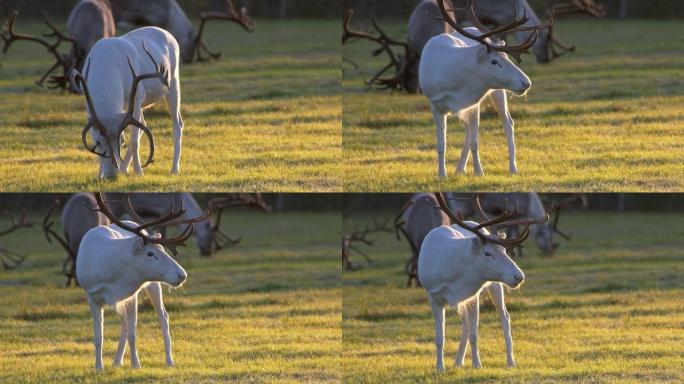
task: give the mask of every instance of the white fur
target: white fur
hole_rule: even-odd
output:
[[[168,89],[156,78],[146,79],[141,82],[136,96],[134,118],[145,125],[143,110],[152,106],[165,97],[173,125],[174,155],[171,172],[177,175],[180,171],[180,163],[182,132],[184,124],[180,112],[181,96],[179,74],[179,47],[174,37],[163,29],[155,27],[143,27],[119,37],[101,39],[92,48],[86,60],[83,71],[93,102],[96,113],[109,134],[114,134],[125,114],[133,81],[133,77],[126,59],[130,58],[137,75],[156,72],[154,66],[143,48],[143,41],[157,63],[169,70]],[[125,159],[120,159],[118,153],[114,153],[119,169],[114,166],[109,158],[100,157],[100,168],[99,177],[113,177],[119,173],[126,173],[130,164],[131,152],[135,174],[141,175],[143,172],[139,156],[139,142],[142,132],[138,127],[131,126],[131,144]],[[107,148],[102,138],[95,128],[90,130],[94,142],[101,142],[100,148]],[[114,149],[119,146],[118,137],[107,137]]]
[[[88,301],[94,323],[94,339],[96,358],[96,370],[103,371],[102,353],[104,318],[104,306],[114,307],[121,319],[121,333],[114,366],[121,366],[127,343],[130,347],[131,364],[135,369],[140,367],[136,345],[137,303],[138,292],[143,289],[147,292],[158,315],[164,338],[167,365],[173,366],[168,319],[168,315],[163,304],[161,289],[161,282],[178,288],[187,277],[185,270],[158,245],[144,243],[140,237],[113,224],[108,226],[99,226],[90,230],[82,239],[77,258],[76,271],[78,281],[88,295]],[[132,221],[123,221],[136,227]]]
[[[438,162],[438,173],[441,178],[446,177],[445,153],[446,145],[447,115],[456,114],[466,127],[466,135],[463,148],[457,169],[457,173],[464,173],[470,153],[473,155],[474,171],[477,175],[484,175],[479,156],[479,132],[480,104],[485,96],[489,96],[503,121],[508,143],[510,174],[518,173],[515,159],[514,124],[507,107],[506,90],[522,96],[532,86],[529,78],[503,53],[490,51],[483,45],[454,32],[435,36],[429,40],[422,52],[419,71],[419,84],[423,92],[429,100],[436,127]],[[475,28],[466,28],[473,34],[482,34]]]
[[[478,338],[477,328],[479,320],[479,295],[483,288],[487,288],[500,314],[506,342],[508,366],[515,366],[512,351],[512,341],[510,333],[510,320],[504,304],[503,287],[501,283],[511,287],[518,287],[524,280],[524,274],[501,246],[482,242],[479,237],[457,225],[436,227],[425,237],[421,249],[418,264],[418,276],[423,287],[428,293],[435,321],[436,365],[438,370],[444,370],[443,358],[445,314],[445,306],[457,306],[462,317],[463,327],[461,342],[456,358],[456,364],[462,366],[468,342],[471,346],[473,367],[481,367],[477,342]],[[478,225],[473,222],[465,222],[471,225]]]

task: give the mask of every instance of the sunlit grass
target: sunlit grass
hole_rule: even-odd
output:
[[[80,143],[80,133],[87,120],[82,96],[61,94],[35,86],[34,82],[50,64],[50,58],[39,45],[17,42],[3,60],[0,69],[0,157],[0,176],[3,191],[75,191],[79,190],[192,191],[235,190],[258,191],[324,191],[339,190],[341,126],[340,70],[336,23],[329,21],[276,21],[260,20],[254,33],[249,34],[228,23],[214,23],[207,35],[209,47],[223,52],[222,60],[181,66],[182,112],[185,122],[180,177],[170,176],[171,162],[173,154],[172,126],[163,101],[146,113],[146,120],[156,139],[156,161],[146,169],[143,177],[122,177],[114,181],[94,181],[98,166],[96,157],[85,150]],[[16,30],[37,33],[43,29],[39,24],[22,22],[20,17]],[[147,146],[145,142],[142,157],[146,156]]]
[[[104,374],[99,375],[94,372],[94,348],[92,344],[92,323],[83,289],[63,288],[65,279],[60,273],[63,252],[59,248],[44,241],[38,229],[21,231],[3,238],[4,246],[31,253],[24,264],[14,271],[0,271],[0,383],[66,382],[298,382],[321,383],[340,381],[339,356],[341,349],[341,306],[339,268],[335,255],[340,222],[337,213],[235,213],[225,217],[224,232],[244,238],[237,247],[225,249],[209,258],[202,258],[192,242],[182,249],[178,259],[188,272],[189,278],[182,289],[165,293],[165,302],[170,318],[176,368],[165,368],[163,344],[154,310],[146,298],[140,308],[138,324],[138,345],[142,369],[131,370],[127,353],[123,368],[111,368],[119,333],[119,319],[111,309],[105,312]]]
[[[439,183],[437,176],[434,124],[425,96],[368,90],[361,81],[383,65],[386,58],[372,59],[369,54],[372,45],[360,41],[346,44],[343,50],[344,56],[363,66],[357,71],[345,63],[343,77],[343,113],[344,189],[352,191],[414,191],[439,188],[464,190],[541,191],[684,191],[684,128],[684,73],[681,69],[683,43],[677,22],[596,20],[582,21],[562,20],[557,23],[558,36],[577,45],[577,52],[565,56],[549,65],[537,65],[531,56],[524,57],[523,68],[532,80],[533,85],[528,97],[511,99],[509,105],[515,121],[519,176],[508,176],[507,146],[501,122],[488,101],[481,122],[481,157],[486,176],[475,177],[470,162],[465,176],[456,176],[455,171],[464,136],[464,128],[455,116],[449,119],[447,158],[448,180]],[[393,36],[405,36],[405,25],[386,22]]]
[[[580,212],[566,215],[561,226],[574,234],[574,241],[563,244],[553,258],[540,258],[532,243],[528,244],[525,257],[517,260],[528,278],[521,289],[508,293],[506,301],[512,320],[514,346],[517,368],[507,369],[504,343],[497,315],[487,295],[481,310],[479,340],[483,369],[471,369],[470,354],[466,355],[466,368],[457,368],[453,363],[461,331],[460,320],[454,308],[446,310],[445,374],[435,374],[434,323],[425,290],[405,287],[404,264],[410,253],[407,243],[397,241],[389,234],[374,235],[375,246],[367,250],[378,266],[343,274],[343,369],[345,382],[362,383],[395,382],[407,383],[444,382],[482,383],[593,382],[600,383],[682,382],[684,378],[681,368],[684,363],[684,302],[681,298],[684,293],[684,256],[681,250],[684,245],[681,214],[613,214]],[[360,226],[370,218],[356,215],[354,222]]]

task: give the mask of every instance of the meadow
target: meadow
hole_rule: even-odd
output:
[[[0,176],[3,191],[178,191],[330,191],[339,189],[339,158],[341,154],[341,116],[338,24],[332,21],[300,20],[280,21],[256,20],[256,32],[247,33],[234,23],[210,23],[205,37],[209,48],[223,52],[220,60],[181,66],[182,112],[185,123],[180,177],[170,175],[173,152],[171,122],[163,101],[146,113],[147,124],[156,137],[155,162],[145,169],[144,177],[124,176],[112,181],[97,181],[98,158],[83,148],[79,135],[87,119],[83,97],[37,87],[34,83],[52,63],[51,58],[38,44],[21,42],[14,44],[7,55],[0,56],[0,158]],[[45,26],[19,15],[16,31],[38,35],[45,31]],[[147,156],[147,143],[143,143],[142,156]]]
[[[234,212],[224,217],[223,230],[230,235],[242,237],[242,242],[235,247],[225,249],[208,258],[201,257],[192,239],[185,248],[180,248],[178,260],[188,272],[188,280],[181,289],[165,291],[165,304],[169,313],[176,367],[165,367],[163,344],[155,312],[147,298],[143,299],[138,319],[138,346],[142,369],[132,370],[127,352],[123,368],[111,368],[118,338],[119,318],[112,309],[105,310],[104,374],[95,374],[91,318],[84,291],[79,288],[64,288],[65,279],[61,274],[63,251],[45,241],[39,228],[19,231],[2,238],[3,246],[30,254],[24,264],[14,270],[0,272],[0,383],[70,382],[130,383],[141,382],[189,383],[204,382],[230,382],[327,383],[340,381],[339,356],[341,349],[341,307],[339,266],[336,258],[339,227],[339,213],[258,213]]]
[[[446,316],[445,374],[435,372],[434,323],[426,293],[420,288],[405,288],[406,278],[402,269],[410,254],[407,243],[397,241],[392,234],[374,234],[375,246],[365,248],[376,263],[357,271],[343,273],[343,381],[351,383],[399,382],[404,383],[553,383],[578,382],[605,383],[682,382],[684,378],[681,368],[684,363],[684,302],[681,298],[684,293],[684,232],[681,227],[683,214],[574,212],[563,216],[562,227],[575,235],[571,242],[563,242],[554,257],[540,257],[532,241],[527,242],[525,257],[516,260],[527,276],[521,289],[507,292],[506,303],[511,316],[516,368],[506,369],[505,348],[497,314],[487,294],[483,295],[479,332],[479,345],[483,368],[478,370],[471,368],[470,353],[466,355],[466,368],[458,368],[453,364],[461,331],[460,320],[454,308],[448,308]],[[369,216],[355,215],[351,219],[360,226],[369,221]],[[354,261],[363,266],[366,262],[359,257]],[[648,227],[642,223],[658,223]]]
[[[577,44],[577,53],[567,54],[548,65],[537,64],[531,55],[524,55],[522,67],[532,80],[532,87],[526,98],[510,98],[509,105],[515,124],[519,175],[508,175],[508,155],[503,126],[490,103],[486,102],[480,125],[480,154],[485,173],[484,177],[474,177],[471,160],[465,175],[457,175],[455,171],[464,137],[464,128],[456,117],[450,117],[447,138],[447,180],[438,181],[434,125],[428,102],[424,96],[370,89],[362,83],[386,63],[386,57],[371,58],[370,50],[376,48],[367,41],[356,41],[343,45],[343,57],[359,65],[359,70],[346,62],[343,67],[343,188],[347,191],[387,191],[404,192],[431,191],[437,189],[467,191],[684,191],[684,144],[684,73],[681,69],[682,51],[681,23],[673,21],[558,19],[556,25],[557,35],[563,42]],[[380,21],[390,36],[403,39],[406,34],[405,22]]]

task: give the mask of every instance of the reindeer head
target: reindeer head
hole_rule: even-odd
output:
[[[192,234],[194,224],[207,220],[211,213],[188,219],[177,219],[185,214],[185,210],[181,204],[177,210],[172,203],[168,213],[158,218],[143,222],[133,208],[127,196],[124,200],[128,211],[139,223],[120,219],[112,213],[102,195],[99,193],[95,195],[98,207],[94,209],[105,215],[116,227],[134,235],[120,240],[126,243],[122,255],[124,262],[129,263],[131,268],[137,271],[144,281],[161,281],[178,288],[187,278],[187,273],[166,251],[170,251],[173,255],[177,254],[176,246],[183,246],[185,242]],[[148,229],[160,226],[178,225],[176,224],[187,224],[186,228],[179,236],[171,238],[165,238],[158,234],[149,234]]]
[[[479,270],[486,279],[492,281],[500,281],[513,288],[518,287],[524,280],[524,274],[510,256],[515,248],[524,242],[530,234],[530,226],[536,224],[542,224],[548,221],[550,215],[546,214],[539,219],[530,219],[512,220],[521,214],[517,211],[506,211],[496,218],[489,218],[481,207],[478,194],[473,197],[473,204],[477,212],[484,220],[480,223],[463,220],[460,213],[455,214],[449,207],[445,198],[441,193],[434,193],[439,206],[455,224],[466,230],[475,234],[471,241],[471,262],[475,268]],[[523,226],[523,229],[517,237],[508,239],[502,232],[493,233],[489,230],[495,225],[500,229]]]

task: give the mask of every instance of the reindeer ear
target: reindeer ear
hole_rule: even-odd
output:
[[[474,236],[471,241],[471,245],[472,253],[474,254],[478,254],[481,250],[483,246],[483,243],[481,239],[477,236]]]
[[[484,62],[488,59],[488,54],[489,52],[487,47],[481,44],[478,44],[477,56],[477,60],[478,64],[482,64]]]
[[[143,239],[138,236],[134,236],[130,238],[131,240],[130,248],[133,255],[142,254],[144,251],[144,244]]]

